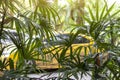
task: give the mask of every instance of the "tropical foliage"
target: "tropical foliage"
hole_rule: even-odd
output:
[[[62,6],[58,5],[58,0],[56,0],[52,3],[49,2],[49,0],[1,0],[0,3],[0,76],[1,74],[0,79],[3,80],[11,79],[11,80],[16,78],[20,79],[27,79],[26,75],[29,73],[34,72],[39,72],[36,67],[35,61],[49,62],[46,58],[46,55],[50,55],[51,59],[56,59],[59,65],[59,69],[56,71],[59,72],[64,71],[64,74],[60,75],[60,79],[64,79],[64,80],[68,79],[72,76],[74,76],[77,80],[81,78],[82,79],[84,75],[89,75],[94,80],[104,79],[105,80],[116,80],[120,78],[120,41],[119,43],[120,35],[120,20],[118,15],[120,11],[120,10],[115,10],[115,3],[114,3],[110,6],[109,7],[106,1],[107,0],[96,0],[93,2],[92,0],[86,1],[88,0],[65,0],[68,4],[64,6]],[[50,41],[55,39],[55,31],[59,31],[59,30],[63,31],[67,29],[70,33],[70,34],[74,33],[76,35],[71,35],[69,40],[67,40],[58,47],[57,48],[53,46],[52,50],[46,49],[46,45],[44,44],[44,40],[48,38],[48,45]],[[80,35],[78,34],[84,34],[91,37],[93,39],[94,43],[93,45],[87,46],[78,46],[74,51],[72,44],[76,36]],[[13,55],[12,57],[7,58],[6,59],[4,55],[6,51],[6,50],[10,50],[8,54]],[[84,56],[81,56],[81,50],[84,49]],[[67,54],[67,50],[69,50],[70,54]],[[97,50],[92,51],[94,47]],[[53,49],[56,52],[52,53],[52,51]],[[101,7],[100,3],[104,4]],[[10,44],[8,44],[8,39]],[[88,51],[87,49],[89,49],[89,53]],[[72,4],[74,3],[75,5]],[[99,64],[98,62],[99,59]]]
[[[58,15],[51,5],[47,1],[43,0],[27,0],[26,2],[23,0],[1,0],[0,3],[0,57],[1,55],[0,64],[0,70],[6,75],[2,76],[5,78],[9,77],[8,78],[13,76],[14,77],[18,77],[17,73],[22,74],[27,73],[31,70],[26,70],[26,66],[27,67],[29,66],[25,64],[30,60],[43,60],[40,58],[36,56],[42,55],[45,53],[42,53],[41,46],[44,46],[42,42],[44,38],[48,38],[54,36],[54,24],[56,24],[56,17],[60,18],[58,16]],[[10,59],[2,59],[2,55],[4,55],[5,50],[10,49],[12,48],[12,50],[8,53],[6,54],[11,54],[11,55],[15,52],[14,57],[10,57]],[[10,44],[4,45],[9,41]],[[18,59],[16,63],[14,59]],[[26,4],[27,2],[27,6],[25,6]],[[16,73],[14,74],[10,74],[12,73]],[[34,68],[34,66],[31,67]],[[12,72],[11,71],[12,69]]]
[[[72,51],[72,47],[73,48],[71,45],[74,38],[75,37],[71,37],[69,42],[68,40],[65,44],[67,44],[62,50],[61,55],[60,55],[56,57],[59,63],[59,64],[63,66],[62,70],[65,71],[64,77],[62,78],[65,78],[73,76],[77,79],[79,79],[80,74],[82,79],[83,77],[81,76],[85,75],[89,75],[93,77],[91,78],[94,80],[100,79],[115,80],[120,78],[120,73],[119,68],[120,70],[119,60],[118,60],[120,56],[119,50],[120,52],[119,37],[120,37],[119,32],[120,27],[119,24],[119,18],[117,15],[119,14],[120,10],[118,10],[114,11],[115,7],[115,3],[110,6],[108,6],[107,2],[104,0],[102,3],[105,5],[101,6],[99,1],[97,0],[96,1],[96,2],[89,5],[87,5],[86,12],[87,13],[83,15],[79,15],[83,18],[84,22],[84,24],[82,25],[74,24],[75,26],[72,31],[72,33],[75,29],[77,35],[82,33],[92,37],[94,41],[94,43],[93,47],[97,48],[96,52],[93,53],[89,52],[84,54],[91,54],[89,55],[84,56],[84,59],[80,54],[81,48],[82,48],[85,46],[81,47],[81,46],[76,49],[77,50]],[[65,56],[66,52],[69,47],[70,49],[70,55]],[[100,65],[97,64],[98,58],[100,59],[101,58],[103,60],[100,60]],[[92,74],[89,73],[92,71]],[[56,54],[58,53],[57,51]],[[102,57],[99,56],[104,56]],[[82,57],[82,62],[81,60]],[[72,24],[71,26],[73,26]],[[95,55],[93,54],[95,53]],[[90,6],[91,5],[93,6]]]

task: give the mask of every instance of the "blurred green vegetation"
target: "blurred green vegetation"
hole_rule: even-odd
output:
[[[81,74],[81,78],[83,78],[83,75],[89,75],[91,76],[93,80],[101,80],[99,79],[108,80],[116,80],[120,79],[120,59],[119,61],[120,55],[120,19],[119,14],[120,16],[120,10],[118,5],[117,7],[115,3],[109,6],[106,0],[65,0],[64,4],[60,4],[59,0],[53,0],[55,1],[51,2],[48,0],[0,0],[0,73],[4,76],[0,76],[0,80],[13,80],[16,78],[20,79],[21,78],[27,78],[26,75],[32,72],[40,73],[41,71],[44,72],[43,68],[39,71],[36,67],[35,61],[50,62],[46,59],[46,55],[51,55],[51,59],[55,58],[60,66],[62,66],[62,68],[60,68],[56,71],[59,72],[64,71],[63,78],[65,80],[70,77],[74,76],[77,80]],[[82,56],[80,55],[80,51],[83,46],[79,46],[77,49],[72,51],[73,46],[72,45],[73,42],[75,37],[79,35],[79,34],[83,34],[89,36],[93,39],[94,43],[92,46],[93,47],[100,51],[95,51],[95,54]],[[61,50],[61,55],[59,55],[57,51],[55,56],[52,52],[51,49],[49,50],[44,43],[44,39],[48,39],[48,41],[53,40],[54,40],[55,36],[57,32],[69,32],[70,34],[75,33],[76,35],[71,37],[71,41],[67,41],[64,45],[64,46],[59,47]],[[3,57],[5,51],[12,49],[9,53],[10,55],[14,54],[14,56],[9,58],[10,59]],[[99,65],[95,64],[98,58],[101,62],[101,64]],[[65,54],[67,53],[67,49],[70,49],[70,54],[66,56]],[[85,48],[85,54],[90,54],[91,52],[87,52]],[[7,44],[7,40],[5,39],[9,39],[10,43],[11,44]],[[104,60],[100,60],[100,59],[101,54],[103,56],[102,59]],[[28,62],[31,61],[31,65],[26,63],[30,63]],[[56,58],[57,53],[59,56],[57,57]],[[81,57],[82,59],[84,61],[81,61]],[[55,47],[54,51],[57,48]],[[15,34],[13,33],[15,30]],[[87,47],[90,48],[90,46]]]

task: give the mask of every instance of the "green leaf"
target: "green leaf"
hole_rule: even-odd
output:
[[[9,65],[11,70],[14,70],[14,62],[10,57],[9,61]]]
[[[101,12],[100,15],[100,19],[101,21],[106,10],[104,9],[106,9],[106,5],[103,6],[105,7],[103,7]]]
[[[108,18],[111,11],[112,11],[115,5],[115,3],[111,5],[110,8],[108,8],[106,13],[104,14],[103,19],[103,20],[107,18],[107,16]],[[107,3],[106,6],[108,6]]]
[[[96,19],[98,22],[99,18],[99,2],[100,1],[96,0]]]
[[[91,8],[88,6],[88,11],[89,9],[90,16],[93,22],[95,19],[95,18]]]

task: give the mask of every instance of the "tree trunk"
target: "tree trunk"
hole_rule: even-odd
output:
[[[78,8],[77,6],[78,11],[77,15],[78,15],[76,22],[77,24],[81,24],[81,26],[84,22],[82,17],[84,14],[84,10],[85,2],[84,0],[78,0]],[[81,16],[81,15],[82,15],[82,16]]]

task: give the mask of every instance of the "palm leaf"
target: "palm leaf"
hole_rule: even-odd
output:
[[[100,1],[96,0],[96,19],[98,22],[99,18],[99,2]]]
[[[94,21],[95,20],[94,13],[93,13],[91,8],[88,6],[88,8],[90,15],[92,21]]]

